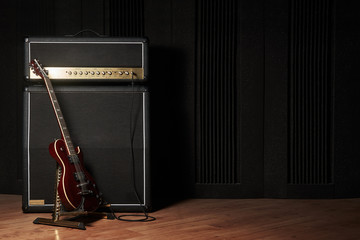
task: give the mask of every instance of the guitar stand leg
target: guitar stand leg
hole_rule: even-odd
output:
[[[78,222],[66,220],[60,220],[54,221],[53,219],[41,218],[36,218],[33,223],[36,224],[40,224],[56,226],[63,227],[74,228],[82,230],[86,230],[85,225],[83,222]]]
[[[114,220],[115,218],[112,213],[104,212],[84,212],[78,211],[80,212],[65,212],[61,213],[61,216],[71,216],[73,217],[62,220],[57,219],[53,217],[52,219],[43,218],[39,218],[35,219],[33,223],[36,224],[40,224],[56,226],[64,227],[73,228],[84,230],[86,230],[86,228],[84,222],[74,221],[78,218],[80,218],[84,216],[94,216],[98,218],[106,219],[110,220]]]
[[[58,163],[57,165],[56,173],[55,190],[55,196],[54,211],[51,219],[45,218],[37,218],[32,222],[35,224],[40,224],[56,226],[63,227],[74,228],[84,230],[86,230],[85,225],[83,222],[79,222],[73,221],[69,219],[64,220],[60,220],[60,216],[64,214],[61,213],[61,204],[60,197],[59,197],[57,189],[61,175],[61,169]]]
[[[90,215],[103,218],[104,219],[108,219],[112,220],[116,218],[110,213],[106,212],[87,212],[82,210],[84,209],[79,209],[75,211],[70,212],[62,211],[61,208],[61,201],[57,189],[61,175],[61,168],[57,163],[56,175],[55,188],[54,211],[51,219],[45,218],[37,218],[32,222],[35,224],[40,224],[72,228],[86,230],[84,222],[75,221],[78,217]],[[65,220],[60,220],[60,216],[74,216]],[[109,208],[109,204],[104,206],[100,206],[100,208]]]

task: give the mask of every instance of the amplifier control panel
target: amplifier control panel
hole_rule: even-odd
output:
[[[48,75],[50,79],[70,79],[74,80],[78,79],[79,80],[83,79],[90,80],[98,80],[102,79],[107,80],[117,80],[122,79],[131,80],[144,79],[144,73],[143,68],[115,68],[111,67],[111,68],[102,67],[96,68],[98,67],[44,67],[44,68]],[[36,75],[30,69],[30,79],[42,79]]]

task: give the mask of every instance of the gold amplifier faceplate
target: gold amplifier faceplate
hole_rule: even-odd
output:
[[[109,80],[114,79],[144,79],[144,73],[143,68],[131,68],[99,67],[44,67],[50,79],[94,79],[92,80],[101,79]],[[40,79],[40,77],[34,74],[30,68],[30,79]]]

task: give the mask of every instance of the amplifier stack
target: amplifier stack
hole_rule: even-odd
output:
[[[54,190],[56,162],[49,153],[48,146],[56,138],[61,138],[58,123],[54,114],[47,90],[41,78],[32,72],[29,63],[34,59],[39,59],[52,82],[74,143],[80,146],[84,156],[84,164],[94,178],[104,200],[111,205],[115,211],[142,211],[141,206],[149,210],[151,206],[150,195],[149,126],[149,94],[147,86],[148,73],[147,62],[147,54],[148,44],[146,39],[140,38],[25,38],[25,79],[27,83],[24,92],[24,139],[23,143],[24,171],[23,212],[52,212],[54,205]]]

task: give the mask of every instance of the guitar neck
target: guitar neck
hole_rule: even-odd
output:
[[[45,71],[42,71],[43,79],[45,83],[48,92],[52,105],[61,133],[63,139],[66,145],[67,149],[69,155],[75,155],[76,153],[74,146],[71,140],[69,132],[64,118],[58,101],[52,84],[50,80]]]

